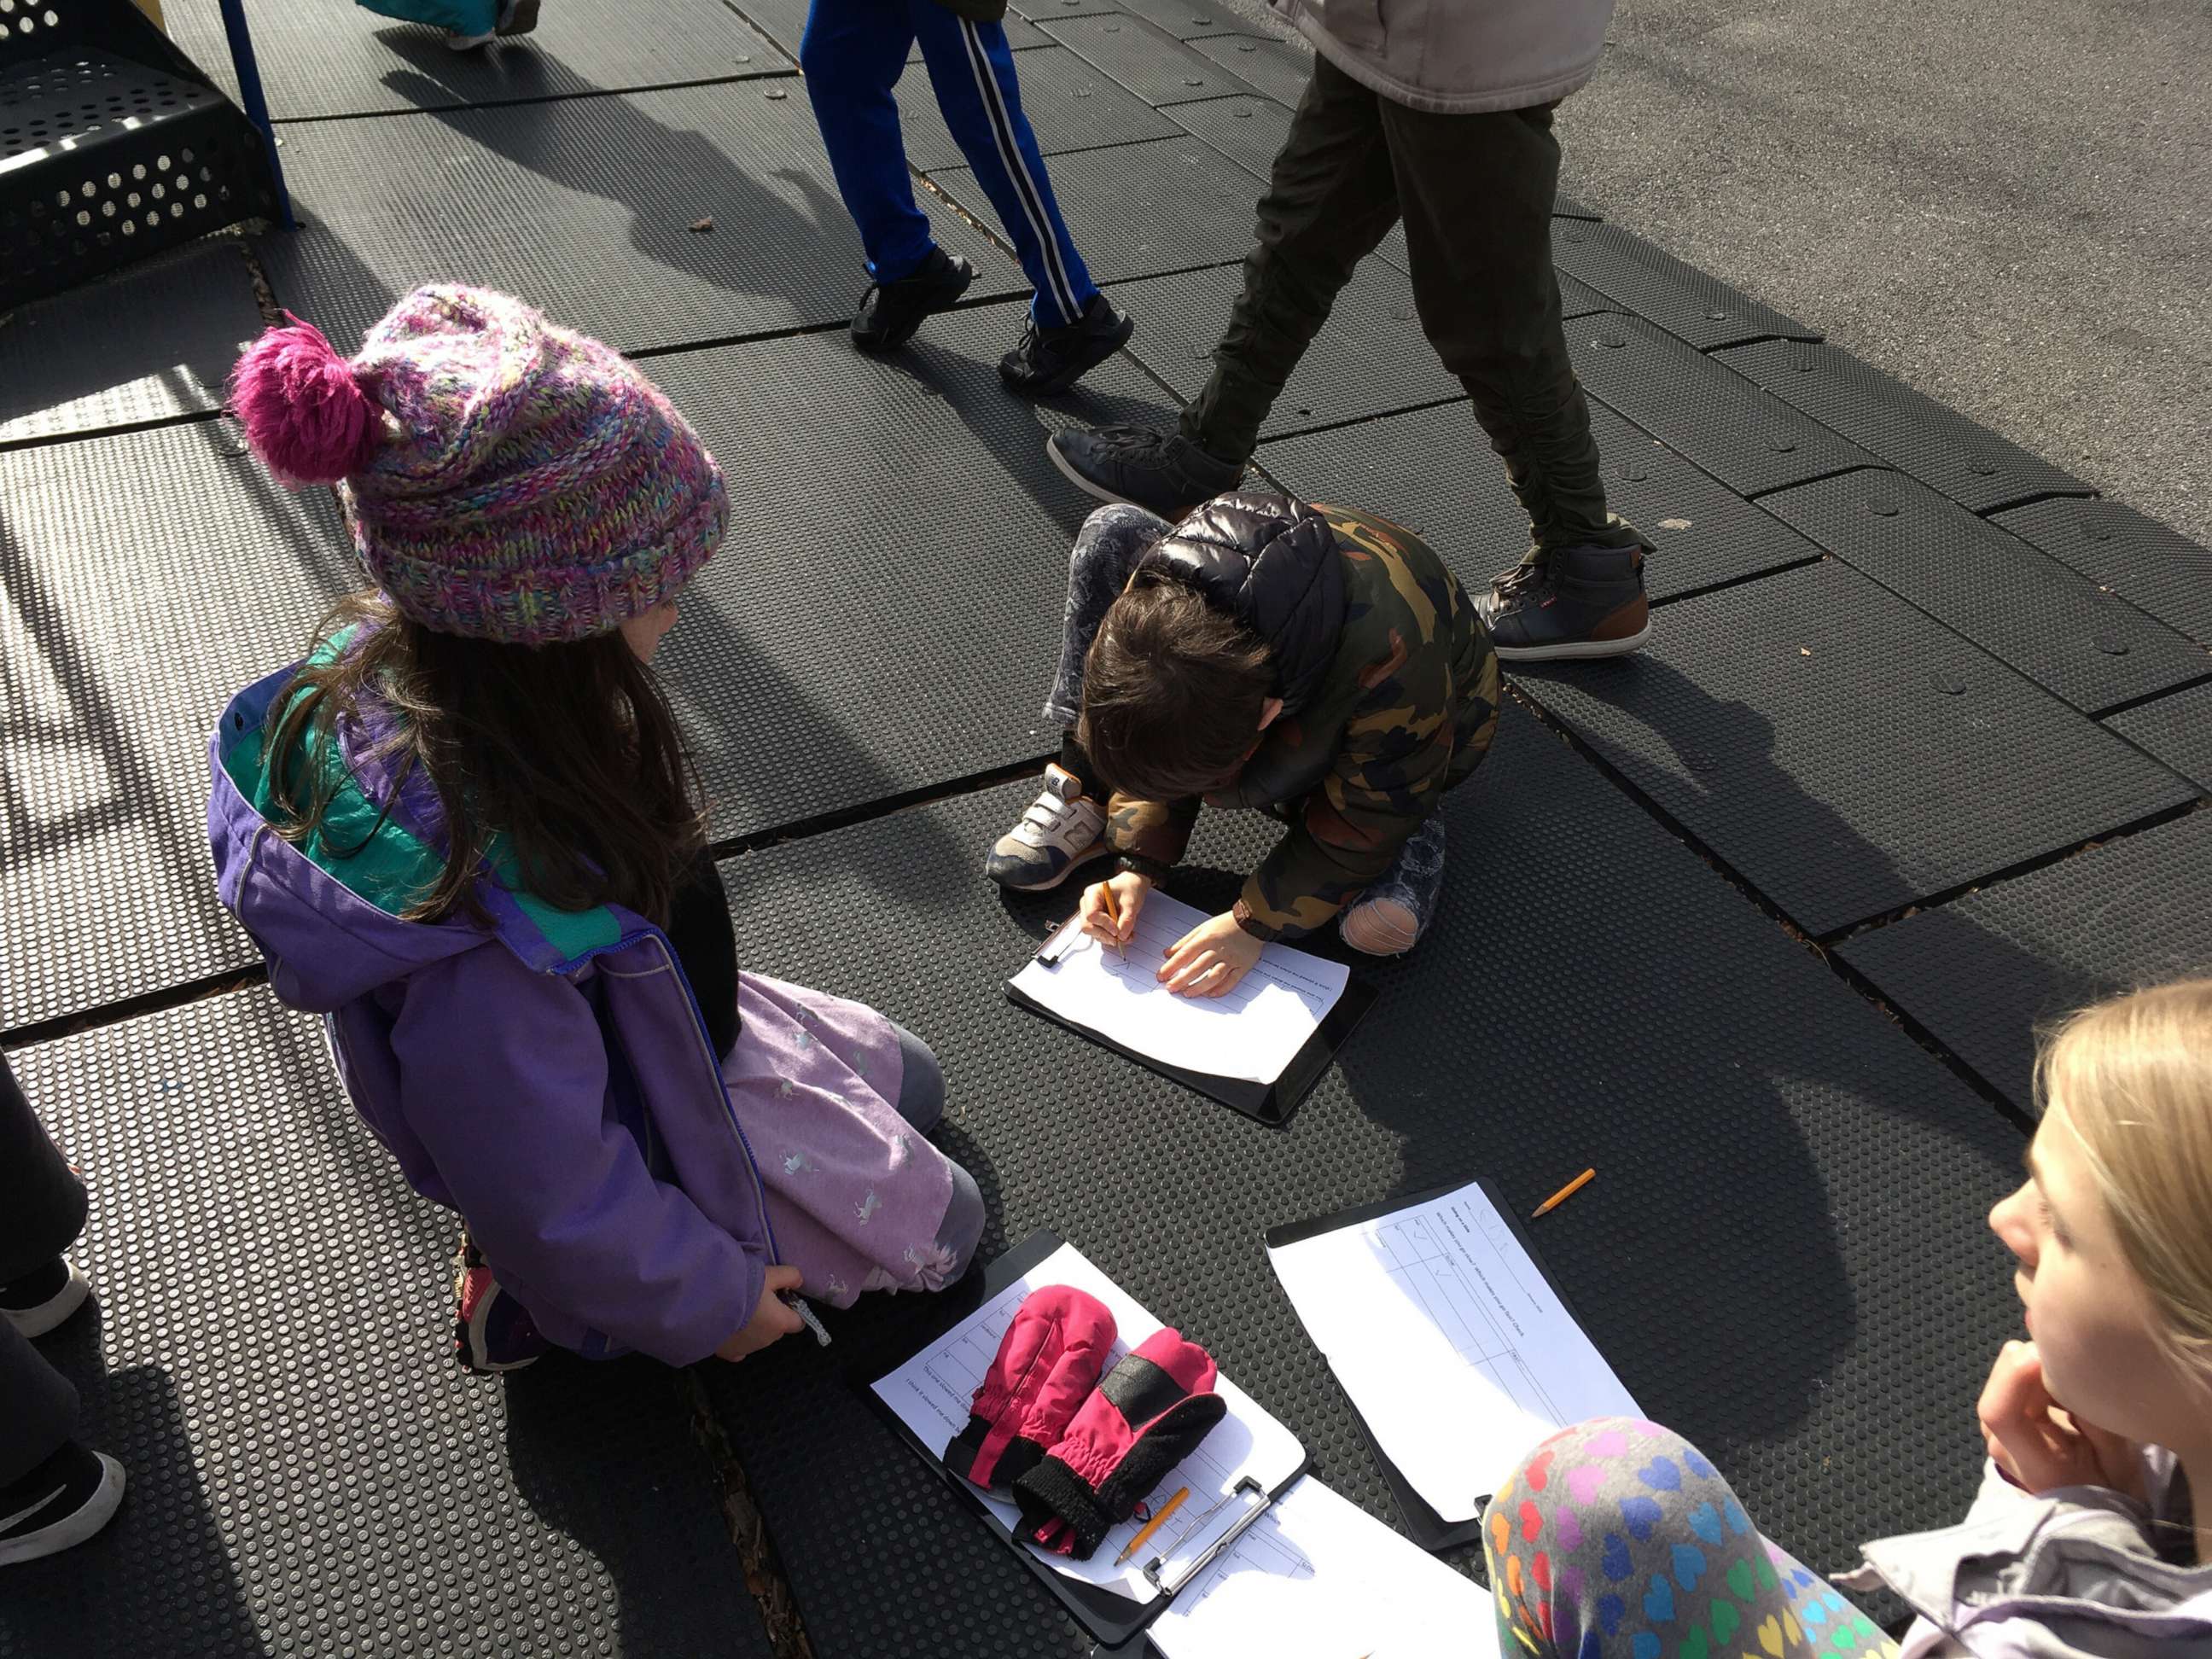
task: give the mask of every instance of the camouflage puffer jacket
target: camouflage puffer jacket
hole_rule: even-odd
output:
[[[1140,572],[1165,567],[1267,641],[1285,708],[1229,789],[1206,797],[1209,805],[1264,809],[1288,823],[1288,831],[1245,883],[1234,910],[1244,930],[1262,939],[1297,937],[1324,926],[1358,892],[1388,870],[1400,847],[1486,752],[1496,726],[1500,677],[1488,633],[1465,591],[1433,550],[1409,531],[1371,514],[1239,491],[1214,499],[1178,524],[1142,557]],[[1115,793],[1109,801],[1107,840],[1133,867],[1156,873],[1182,858],[1200,801],[1148,802]]]

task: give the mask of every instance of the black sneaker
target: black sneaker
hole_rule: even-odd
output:
[[[934,245],[916,271],[896,282],[870,284],[849,329],[855,346],[866,352],[883,353],[894,350],[911,338],[927,316],[955,305],[976,276],[975,270],[965,258],[951,255]]]
[[[98,1533],[113,1516],[123,1498],[126,1475],[121,1465],[110,1456],[91,1452],[73,1439],[21,1478],[0,1488],[0,1565],[35,1560],[75,1546]]]
[[[1102,292],[1094,295],[1076,323],[1056,328],[1040,328],[1031,314],[1016,348],[1003,357],[999,367],[1001,377],[1013,389],[1034,396],[1051,395],[1069,390],[1081,376],[1116,351],[1133,333],[1133,319],[1117,310]]]
[[[1092,429],[1066,428],[1048,439],[1048,454],[1059,471],[1076,485],[1103,502],[1134,504],[1172,522],[1215,496],[1237,487],[1244,477],[1244,465],[1218,460],[1181,435],[1133,425],[1112,425]]]
[[[1603,658],[1632,653],[1648,639],[1650,626],[1640,549],[1589,548],[1567,550],[1521,563],[1496,580],[1490,592],[1476,600],[1477,609],[1490,629],[1498,657],[1510,661]]]
[[[59,1256],[32,1273],[0,1286],[0,1311],[24,1337],[41,1336],[66,1321],[88,1298],[90,1285],[72,1263]]]

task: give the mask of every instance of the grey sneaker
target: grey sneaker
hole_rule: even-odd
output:
[[[1048,440],[1048,453],[1054,466],[1073,483],[1101,501],[1138,505],[1171,522],[1217,495],[1237,487],[1244,477],[1245,466],[1218,460],[1177,433],[1127,424],[1061,430]]]
[[[1432,816],[1404,843],[1389,871],[1340,915],[1340,931],[1347,945],[1365,954],[1395,957],[1411,950],[1435,915],[1440,896],[1444,860],[1445,830],[1442,820]]]
[[[989,879],[1012,891],[1041,891],[1056,887],[1079,866],[1109,852],[1103,838],[1105,820],[1103,808],[1083,792],[1080,781],[1056,764],[1048,763],[1042,791],[1012,830],[999,838],[988,855],[984,872]]]

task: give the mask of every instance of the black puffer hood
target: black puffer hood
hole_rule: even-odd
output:
[[[1140,559],[1137,580],[1176,580],[1194,586],[1212,604],[1261,637],[1271,647],[1285,708],[1294,712],[1310,698],[1325,677],[1336,652],[1348,602],[1338,540],[1329,524],[1313,507],[1278,494],[1238,491],[1221,495],[1191,513],[1159,539]]]

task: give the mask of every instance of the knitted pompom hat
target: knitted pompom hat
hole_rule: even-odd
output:
[[[726,526],[727,504],[720,471],[689,425],[633,365],[599,342],[553,325],[521,301],[477,288],[430,284],[410,293],[368,332],[362,351],[348,362],[312,325],[272,329],[243,355],[232,380],[232,404],[256,453],[287,483],[336,483],[362,560],[397,608],[427,628],[446,634],[533,645],[595,636],[671,598],[718,547]]]

